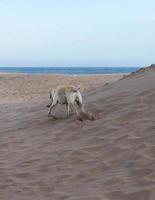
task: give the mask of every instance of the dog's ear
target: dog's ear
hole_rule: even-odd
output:
[[[77,88],[82,94],[84,90],[84,87],[81,85],[80,84]]]

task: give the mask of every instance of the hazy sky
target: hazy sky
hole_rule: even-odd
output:
[[[80,0],[0,0],[0,66],[144,66],[155,62],[155,0]]]

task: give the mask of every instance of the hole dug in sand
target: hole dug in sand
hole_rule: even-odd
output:
[[[96,119],[95,118],[94,115],[90,112],[80,112],[80,113],[77,117],[77,119],[81,121],[88,120],[92,121]]]

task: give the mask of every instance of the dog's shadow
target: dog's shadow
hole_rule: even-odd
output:
[[[61,116],[57,117],[53,115],[48,115],[49,119],[53,121],[66,120],[73,118],[73,116],[75,117],[75,121],[77,118],[77,120],[82,121],[89,120],[87,121],[92,121],[96,120],[96,117],[90,112],[80,112],[78,116],[75,116],[73,115],[75,114],[71,114],[70,117],[65,117]]]
[[[53,121],[65,119],[64,117],[57,117],[53,115],[48,115],[48,118]]]
[[[89,121],[93,121],[97,118],[94,116],[95,115],[90,112],[79,112],[81,113],[77,116],[77,120],[83,121],[87,120]]]

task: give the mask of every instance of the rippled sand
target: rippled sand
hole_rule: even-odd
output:
[[[73,115],[70,119],[65,119],[64,106],[59,106],[53,111],[59,120],[53,120],[47,117],[47,111],[45,106],[48,100],[46,93],[42,88],[46,81],[52,82],[52,78],[44,77],[44,81],[41,83],[41,76],[38,86],[32,86],[38,77],[29,76],[24,78],[16,74],[14,81],[7,80],[5,75],[0,76],[1,83],[0,88],[1,93],[0,116],[0,199],[5,200],[93,200],[155,200],[155,70],[153,69],[132,75],[112,84],[104,85],[107,80],[103,82],[103,77],[97,78],[96,82],[90,81],[86,81],[86,77],[81,79],[82,84],[86,82],[86,89],[83,97],[87,110],[92,112],[98,118],[94,121],[89,121],[79,122]],[[16,80],[21,83],[27,83],[26,78],[33,89],[28,92],[28,96],[26,98],[27,85],[25,85],[25,89],[24,97],[19,96],[18,85],[13,94],[13,89],[16,84]],[[68,81],[76,82],[76,78],[74,79],[67,77]],[[4,96],[4,89],[6,86],[8,93]],[[9,93],[9,85],[12,91]],[[23,90],[24,85],[20,85]],[[37,87],[39,92],[35,92]],[[13,101],[8,101],[10,97]],[[55,81],[59,82],[58,77]]]

